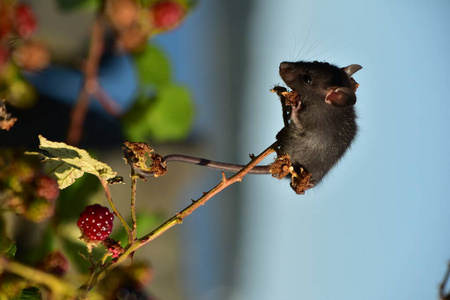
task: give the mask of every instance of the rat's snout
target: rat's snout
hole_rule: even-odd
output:
[[[279,67],[279,71],[281,72],[286,71],[291,68],[292,68],[292,63],[288,62],[282,62]]]
[[[295,79],[294,72],[293,73],[294,68],[294,64],[290,62],[282,62],[279,67],[279,73],[284,82],[289,86],[290,86]]]

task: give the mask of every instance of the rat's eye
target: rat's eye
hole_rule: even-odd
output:
[[[310,84],[312,83],[312,79],[311,76],[310,76],[306,74],[305,73],[302,77],[302,79],[306,84]]]

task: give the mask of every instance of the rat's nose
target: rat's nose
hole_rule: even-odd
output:
[[[288,69],[291,67],[292,63],[288,62],[282,62],[279,67],[280,71]]]

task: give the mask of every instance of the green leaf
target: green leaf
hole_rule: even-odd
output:
[[[15,241],[11,240],[6,234],[6,224],[4,219],[3,216],[0,216],[0,254],[6,256],[6,258],[10,259],[14,258],[17,248]]]
[[[40,290],[38,288],[34,287],[30,287],[22,290],[19,300],[40,300],[42,299],[42,295]]]
[[[187,136],[192,126],[194,115],[194,107],[189,90],[183,86],[175,85],[167,85],[160,89],[155,99],[145,107],[141,106],[141,110],[127,115],[123,122],[125,133],[130,140],[141,141],[151,138],[158,142],[164,142],[181,140]]]
[[[63,223],[67,223],[76,222],[79,217],[80,213],[84,210],[85,207],[101,188],[96,178],[91,176],[84,176],[76,181],[76,182],[69,187],[61,191],[60,195],[56,204],[56,209],[55,216],[53,220],[54,222]]]
[[[61,142],[51,142],[39,134],[41,154],[39,154],[43,157],[44,169],[46,172],[55,176],[61,190],[72,184],[76,179],[80,177],[86,172],[96,176],[102,180],[108,180],[114,178],[116,175],[109,166],[91,157],[87,151],[66,144]],[[37,153],[28,152],[28,154],[35,154]]]
[[[5,236],[4,236],[0,238],[0,254],[5,255],[6,258],[9,259],[13,259],[17,250],[17,246],[16,243],[7,237]]]
[[[81,8],[96,10],[100,8],[101,0],[58,0],[56,1],[59,7],[63,10],[68,11],[76,9],[83,9]]]
[[[134,55],[134,59],[140,81],[143,86],[150,86],[159,87],[168,84],[171,80],[171,72],[170,63],[165,53],[154,45],[148,44],[144,51]]]
[[[142,212],[138,212],[136,216],[137,222],[136,226],[137,230],[137,236],[138,238],[148,233],[162,223],[163,219],[163,215],[156,213]],[[111,237],[111,238],[117,241],[120,241],[123,248],[127,244],[128,236],[125,230],[116,230]],[[129,219],[128,223],[131,224],[131,222]]]
[[[139,237],[144,235],[148,233],[152,230],[156,228],[163,220],[162,215],[154,213],[143,212],[139,212],[136,217],[137,219],[137,236]]]

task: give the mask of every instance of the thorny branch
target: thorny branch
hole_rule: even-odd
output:
[[[124,249],[124,251],[118,258],[98,267],[92,273],[94,278],[91,278],[91,282],[97,283],[100,276],[105,272],[117,266],[131,256],[138,249],[161,235],[174,226],[183,222],[183,219],[192,213],[198,208],[203,205],[214,196],[229,186],[237,182],[240,182],[245,175],[265,158],[272,153],[276,151],[277,143],[274,143],[260,154],[252,159],[245,167],[237,173],[229,178],[228,179],[222,171],[222,181],[209,191],[205,193],[197,200],[192,201],[192,203],[184,209],[169,219],[153,231],[127,245]],[[93,284],[86,284],[81,288],[92,288]]]

